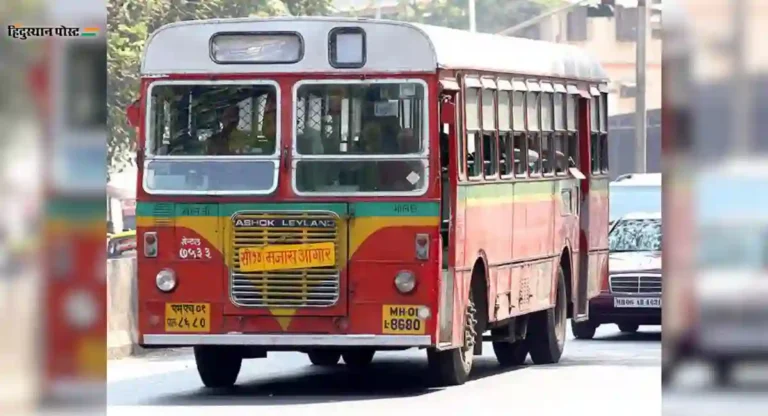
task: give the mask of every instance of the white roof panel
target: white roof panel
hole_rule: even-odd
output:
[[[382,20],[330,17],[276,17],[202,20],[178,22],[163,26],[152,34],[146,44],[141,69],[143,75],[162,75],[174,73],[215,73],[320,72],[433,72],[440,68],[452,68],[600,81],[607,81],[607,76],[599,62],[577,47],[538,41],[465,31],[433,26]],[[295,31],[301,35],[304,43],[304,57],[296,64],[217,64],[210,59],[209,44],[212,35],[221,32],[259,32],[263,31]],[[334,68],[328,61],[328,36],[331,29],[345,26],[360,27],[366,32],[366,65],[359,69]]]

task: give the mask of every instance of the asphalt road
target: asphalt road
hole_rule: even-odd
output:
[[[385,414],[391,415],[422,414],[433,410],[450,415],[506,406],[510,414],[546,414],[565,411],[591,415],[658,415],[661,407],[660,366],[660,327],[643,327],[639,334],[621,334],[616,326],[600,327],[596,339],[588,341],[575,340],[569,335],[564,356],[559,364],[546,366],[528,365],[504,371],[498,366],[490,344],[486,343],[483,356],[476,358],[471,380],[464,385],[442,389],[429,388],[426,378],[426,352],[417,350],[377,353],[371,368],[356,373],[341,365],[331,369],[322,369],[311,366],[306,355],[298,353],[271,353],[267,359],[245,360],[238,381],[238,388],[228,392],[216,392],[204,390],[196,372],[194,361],[189,350],[154,352],[145,356],[110,361],[108,368],[108,394],[109,414],[125,414],[140,415],[177,413],[166,406],[194,406],[185,409],[183,415],[221,413],[219,406],[227,406],[226,414],[290,415]],[[152,406],[138,411],[132,406]]]

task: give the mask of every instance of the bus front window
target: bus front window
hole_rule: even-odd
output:
[[[208,83],[168,82],[151,86],[149,97],[149,129],[147,137],[147,158],[145,178],[145,188],[151,191],[168,192],[265,192],[275,188],[279,136],[278,125],[277,86],[271,83]]]
[[[314,82],[299,84],[295,98],[296,108],[295,132],[296,142],[296,190],[301,193],[346,193],[419,192],[425,187],[427,159],[425,138],[428,137],[426,88],[424,82],[402,81],[373,82],[367,81],[332,81],[320,83]]]

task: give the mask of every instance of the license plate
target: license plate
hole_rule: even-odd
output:
[[[210,332],[210,304],[206,303],[166,303],[165,310],[165,332]]]
[[[652,298],[635,298],[615,297],[614,300],[614,307],[619,308],[662,308],[662,299],[654,297]]]
[[[239,249],[240,270],[246,272],[254,272],[278,270],[301,269],[334,266],[336,262],[336,250],[335,243],[329,242],[318,243],[289,245],[274,245],[262,247],[245,247]]]
[[[409,305],[383,305],[382,312],[382,334],[425,334],[425,320],[418,318],[418,312],[419,306]]]

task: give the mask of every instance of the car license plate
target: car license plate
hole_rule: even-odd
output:
[[[619,308],[661,308],[662,304],[662,299],[659,297],[642,298],[636,297],[614,297],[614,307]]]
[[[245,247],[239,249],[240,270],[246,272],[254,272],[278,270],[303,269],[332,266],[336,265],[336,248],[333,242],[289,245],[270,245],[263,247]]]
[[[382,312],[382,334],[396,334],[401,335],[406,334],[425,334],[425,320],[419,318],[418,315],[419,306],[411,305],[383,305]]]
[[[165,310],[165,332],[210,332],[210,304],[206,303],[166,303]]]

